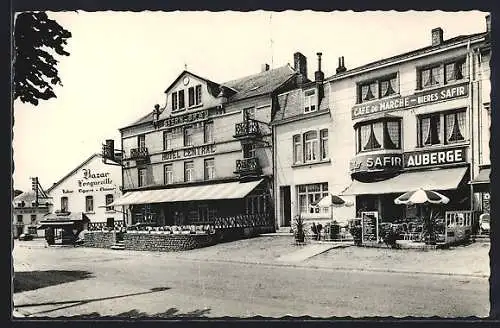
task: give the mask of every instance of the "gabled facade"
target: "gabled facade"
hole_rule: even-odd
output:
[[[16,238],[23,233],[28,233],[35,235],[39,235],[37,227],[42,217],[50,212],[52,208],[52,200],[41,195],[37,197],[35,191],[27,191],[15,197],[12,203],[13,209],[13,214],[12,229],[13,237]],[[40,235],[43,235],[43,231],[40,231]]]
[[[182,72],[166,90],[166,105],[162,108],[156,106],[153,112],[127,127],[121,128],[122,176],[125,196],[115,204],[125,205],[130,217],[128,224],[145,222],[161,225],[209,224],[217,217],[232,217],[240,215],[261,216],[273,221],[272,180],[273,169],[272,146],[272,132],[269,124],[276,108],[277,94],[294,87],[297,82],[297,72],[288,65],[270,70],[268,65],[264,65],[260,73],[224,83],[216,83],[187,71]]]

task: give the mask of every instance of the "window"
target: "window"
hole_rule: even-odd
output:
[[[195,103],[196,105],[200,105],[202,102],[202,87],[201,85],[197,85],[195,88]]]
[[[441,144],[440,131],[441,123],[440,114],[431,114],[433,115],[422,116],[419,120],[420,130],[419,128],[420,136],[420,146],[428,146],[437,144]]]
[[[190,107],[194,105],[195,103],[195,98],[194,87],[190,87],[188,90],[188,106]]]
[[[316,92],[314,89],[312,90],[305,91],[304,96],[304,113],[312,112],[316,110],[317,103],[316,98]]]
[[[451,143],[463,141],[465,140],[464,134],[465,136],[466,116],[466,111],[460,111],[452,113],[444,115],[445,119],[444,123],[446,143]]]
[[[255,157],[256,147],[255,149],[255,144],[247,143],[249,144],[243,144],[243,157],[244,159],[253,158]]]
[[[106,205],[113,203],[114,199],[114,195],[112,194],[109,194],[105,195],[105,201]],[[114,211],[114,207],[112,206],[107,206],[106,209],[106,211]]]
[[[304,134],[304,152],[305,162],[315,161],[319,159],[319,148],[318,135],[317,131],[309,131]]]
[[[214,126],[213,122],[205,122],[204,129],[204,143],[212,143],[213,141],[213,126]]]
[[[139,135],[138,138],[138,148],[140,149],[144,149],[145,147],[145,135]]]
[[[324,197],[328,195],[328,183],[316,183],[318,184],[301,185],[297,186],[298,202],[298,211],[300,214],[307,213],[319,213],[319,208],[312,206]]]
[[[167,131],[164,131],[163,134],[163,148],[164,150],[168,150],[172,148],[171,141],[171,139],[168,134]]]
[[[391,95],[399,93],[399,90],[397,74],[391,74],[391,75],[373,80],[368,82],[363,82],[358,85],[358,103],[360,103],[391,96]]]
[[[61,206],[60,208],[61,212],[68,212],[68,197],[61,197]]]
[[[179,105],[179,109],[183,109],[185,107],[185,103],[184,90],[179,90],[178,93],[178,99]]]
[[[192,146],[193,144],[193,137],[192,139],[193,129],[190,127],[185,127],[184,130],[184,146]]]
[[[211,159],[205,159],[204,162],[204,179],[206,180],[210,180],[215,178],[215,167],[214,160],[213,158]]]
[[[146,168],[142,168],[138,169],[138,186],[141,187],[146,185]]]
[[[326,129],[324,129],[320,131],[320,138],[321,160],[324,160],[328,158],[328,130]]]
[[[174,111],[178,109],[178,97],[177,92],[173,92],[171,96],[172,108],[173,112]]]
[[[88,212],[93,212],[94,210],[94,205],[93,196],[86,196],[85,199],[85,211]]]
[[[255,109],[256,108],[253,107],[249,108],[243,109],[243,120],[255,119]]]
[[[245,198],[246,215],[247,214],[261,214],[266,213],[267,207],[267,198],[265,194],[259,194],[255,195],[250,195]]]
[[[466,64],[465,58],[463,58],[453,62],[445,64],[444,68],[445,70],[445,83],[448,83],[460,80],[464,78],[465,74],[465,62]]]
[[[299,135],[294,135],[293,138],[293,155],[294,161],[293,159],[294,164],[303,162],[302,161],[302,149],[301,136]]]
[[[427,67],[429,68],[420,69],[418,79],[419,77],[419,82],[420,88],[427,88],[435,86],[440,84],[441,82],[441,69],[439,65],[435,65],[437,66]]]
[[[36,222],[36,218],[37,218],[36,214],[32,214],[30,217],[31,220],[31,224],[35,224]]]
[[[23,215],[17,215],[17,223],[19,224],[23,224]]]
[[[379,120],[361,124],[356,127],[356,152],[376,150],[379,149],[401,149],[401,124],[400,120]]]
[[[173,165],[171,164],[167,164],[165,165],[164,166],[164,184],[172,184],[173,182]]]
[[[194,180],[194,165],[193,161],[189,161],[184,163],[184,181],[186,182],[190,182]]]

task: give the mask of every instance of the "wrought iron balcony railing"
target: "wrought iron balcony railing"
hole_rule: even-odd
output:
[[[238,123],[235,126],[235,133],[234,138],[256,137],[262,136],[261,135],[261,133],[258,122],[253,120],[245,120],[244,122]]]
[[[253,176],[260,175],[262,171],[262,169],[258,160],[258,158],[254,157],[252,158],[237,160],[236,161],[236,168],[235,173],[240,175],[241,176]]]
[[[130,154],[129,159],[141,160],[147,159],[149,155],[148,153],[148,149],[146,147],[142,147],[140,148],[134,148],[130,149]]]

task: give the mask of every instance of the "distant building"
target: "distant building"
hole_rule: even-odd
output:
[[[12,232],[15,239],[24,233],[29,233],[36,235],[43,236],[43,231],[37,231],[38,224],[42,217],[50,212],[52,207],[52,200],[41,195],[38,198],[38,202],[34,191],[26,191],[14,198],[12,203],[13,207],[13,213]]]

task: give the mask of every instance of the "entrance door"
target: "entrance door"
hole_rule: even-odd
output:
[[[282,220],[282,225],[287,227],[291,226],[291,195],[290,186],[282,186],[284,187],[280,187],[281,208]]]

